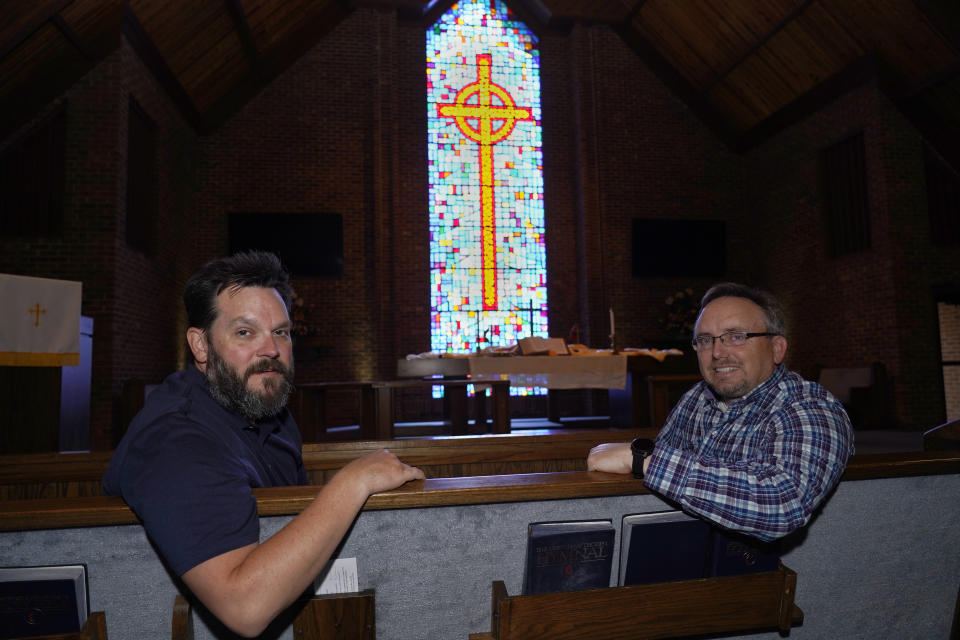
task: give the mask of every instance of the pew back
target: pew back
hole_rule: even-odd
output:
[[[112,451],[105,452],[17,454],[0,456],[0,500],[13,500],[97,496],[101,494],[101,480],[112,455]]]
[[[358,457],[383,448],[394,451],[404,462],[422,468],[428,477],[439,478],[586,470],[585,461],[589,450],[597,444],[610,441],[627,441],[642,434],[652,438],[653,431],[636,431],[573,430],[560,433],[539,432],[457,437],[312,443],[303,445],[304,464],[311,484],[324,484],[341,468]],[[50,498],[70,498],[100,495],[102,476],[113,452],[93,452],[68,454],[31,454],[0,456],[0,500],[16,500]]]

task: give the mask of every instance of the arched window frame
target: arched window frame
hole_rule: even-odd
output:
[[[547,293],[538,38],[500,0],[473,0],[454,4],[428,30],[426,40],[431,299],[431,349],[438,352],[470,352],[490,346],[505,347],[528,335],[547,335]]]

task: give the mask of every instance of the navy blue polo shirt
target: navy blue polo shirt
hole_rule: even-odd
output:
[[[138,516],[169,566],[178,576],[206,560],[259,540],[259,520],[252,488],[308,484],[301,456],[301,437],[295,421],[285,408],[278,416],[252,425],[244,418],[223,408],[210,394],[205,376],[194,365],[171,375],[149,395],[143,409],[134,418],[114,454],[102,481],[105,493],[122,497]]]

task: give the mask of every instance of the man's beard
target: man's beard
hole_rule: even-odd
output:
[[[226,409],[237,413],[253,422],[277,415],[286,405],[293,386],[293,364],[288,368],[280,360],[264,358],[250,365],[242,375],[237,372],[218,355],[212,344],[208,344],[208,357],[205,375],[208,381],[210,391],[215,400]],[[265,392],[251,391],[247,386],[249,379],[252,375],[264,371],[277,371],[283,375],[279,382],[273,379],[267,379],[264,384]]]

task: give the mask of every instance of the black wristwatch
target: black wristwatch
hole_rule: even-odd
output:
[[[632,466],[632,473],[635,479],[643,479],[644,475],[643,466],[645,458],[653,454],[654,447],[654,443],[651,439],[645,438],[635,438],[631,443],[631,451],[633,455]]]

